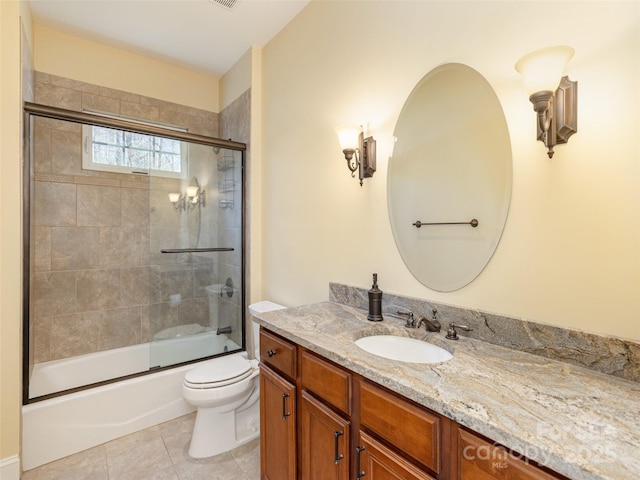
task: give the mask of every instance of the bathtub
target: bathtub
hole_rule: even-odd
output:
[[[128,379],[28,404],[23,407],[23,428],[22,469],[27,470],[194,411],[182,398],[181,387],[186,371],[200,364],[200,362]],[[162,366],[184,361],[184,347],[188,344],[188,352],[191,356],[197,348],[201,358],[225,350],[236,351],[241,348],[226,336],[208,332],[203,334],[186,336],[140,345],[48,362],[34,366],[30,390],[30,398],[148,370],[151,367]]]

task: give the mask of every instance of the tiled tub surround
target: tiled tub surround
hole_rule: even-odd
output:
[[[403,320],[387,317],[383,322],[375,323],[366,320],[367,310],[332,302],[318,304],[259,314],[256,321],[268,329],[357,373],[456,421],[527,457],[571,478],[584,480],[601,479],[615,480],[640,478],[640,384],[565,363],[467,338],[451,341],[444,339],[444,333],[427,333],[423,330],[405,329]],[[444,363],[430,365],[406,363],[381,358],[359,349],[353,341],[368,335],[391,333],[425,339],[450,351],[455,358]]]
[[[157,253],[160,248],[177,246],[182,239],[174,238],[181,222],[193,222],[196,216],[181,214],[166,200],[168,191],[180,191],[179,180],[83,170],[81,162],[81,126],[73,123],[36,117],[34,127],[34,218],[32,226],[32,358],[35,363],[148,342],[156,332],[187,324],[208,325],[210,320],[208,298],[205,287],[222,282],[229,276],[239,285],[241,269],[240,253],[223,254],[213,259],[195,255],[164,255]],[[167,124],[184,126],[192,133],[217,136],[219,114],[41,73],[36,73],[36,102],[77,111],[87,109]],[[241,235],[241,209],[220,209],[212,197],[206,209],[201,234],[201,241],[216,243],[232,241]],[[190,159],[204,154],[198,165],[192,165],[190,174],[216,161],[210,148],[192,145]],[[237,295],[220,307],[239,311],[241,295]],[[234,178],[240,183],[241,175],[239,164]]]
[[[411,310],[416,316],[423,315],[432,318],[432,310],[437,309],[437,317],[445,331],[449,323],[465,325],[473,329],[469,332],[459,331],[459,335],[552,359],[566,362],[623,378],[640,382],[640,344],[632,341],[611,337],[601,336],[573,330],[520,320],[508,317],[431,302],[426,300],[390,294],[385,291],[383,295],[382,307],[384,316],[389,318],[396,317],[398,309]],[[368,309],[368,295],[365,289],[330,282],[330,300],[339,303],[363,309]]]

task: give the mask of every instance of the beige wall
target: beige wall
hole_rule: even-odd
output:
[[[21,141],[20,133],[21,111],[21,72],[20,63],[21,15],[28,30],[31,22],[28,9],[22,10],[19,2],[1,1],[0,6],[0,224],[0,431],[0,461],[7,461],[19,453],[21,390],[21,256],[20,218],[21,196],[21,170],[20,163]],[[0,475],[13,476],[17,467],[17,463],[2,469]]]
[[[34,63],[37,71],[142,95],[179,104],[215,112],[219,112],[218,91],[218,77],[189,70],[171,65],[54,30],[37,24],[34,29]]]
[[[377,271],[381,290],[555,325],[640,340],[640,110],[640,2],[604,2],[313,2],[263,49],[263,225],[264,271],[262,287],[266,297],[290,306],[328,299],[329,281],[369,288],[372,273]],[[490,264],[472,284],[456,292],[440,293],[426,288],[413,278],[398,254],[388,220],[386,174],[394,126],[404,102],[416,83],[431,69],[446,62],[466,63],[486,77],[501,100],[511,135],[514,173],[511,207],[503,238]],[[577,51],[566,72],[579,83],[579,132],[549,160],[542,144],[535,141],[535,115],[513,64],[521,55],[554,43],[571,45]],[[378,141],[378,172],[361,187],[350,176],[334,133],[335,125],[363,123]],[[540,13],[549,13],[541,29]]]
[[[252,47],[251,91],[250,148],[250,156],[247,175],[248,180],[247,193],[249,198],[247,216],[249,220],[249,226],[247,234],[250,247],[248,252],[249,278],[249,297],[250,302],[259,301],[265,298],[262,286],[263,264],[263,247],[262,224],[263,213],[262,196],[263,173],[262,146],[262,107],[263,101],[262,78],[262,47]]]
[[[227,107],[233,102],[242,94],[251,88],[251,80],[252,60],[254,48],[250,48],[220,79],[219,85],[220,111]]]

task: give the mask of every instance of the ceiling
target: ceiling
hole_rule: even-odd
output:
[[[214,0],[29,0],[34,23],[181,67],[220,76],[227,72],[251,47],[264,45],[282,29],[310,0],[237,0],[232,9],[220,5]],[[225,5],[234,0],[217,0]]]

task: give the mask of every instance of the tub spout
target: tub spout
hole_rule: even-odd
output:
[[[227,327],[222,327],[217,329],[216,334],[217,335],[225,334],[229,334],[233,331],[232,330],[231,326],[225,326]]]

